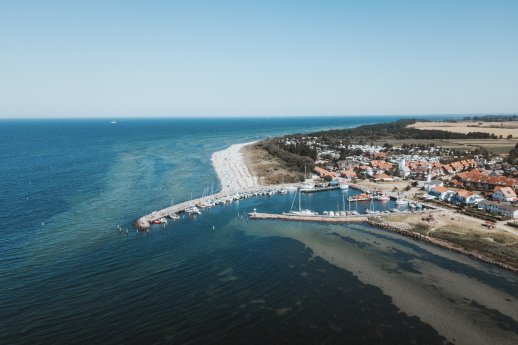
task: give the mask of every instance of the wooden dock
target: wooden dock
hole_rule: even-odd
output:
[[[279,214],[261,213],[253,212],[248,214],[249,218],[255,220],[279,220],[294,221],[317,222],[340,223],[363,222],[367,222],[369,218],[365,215],[334,216],[324,215],[311,215],[289,214]]]

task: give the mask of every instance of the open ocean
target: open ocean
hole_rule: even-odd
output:
[[[253,198],[203,211],[202,216],[186,217],[165,227],[153,226],[148,233],[139,233],[130,226],[135,218],[171,204],[199,196],[207,186],[219,187],[210,161],[211,153],[237,143],[283,134],[392,121],[395,117],[309,117],[299,118],[117,120],[117,125],[107,120],[0,120],[0,344],[449,344],[518,344],[518,275],[363,224],[338,225],[271,221],[248,221],[243,214],[252,210],[278,212],[289,210],[294,194]],[[341,208],[342,191],[304,195],[303,206],[323,211]],[[128,233],[117,231],[117,224],[128,229]]]

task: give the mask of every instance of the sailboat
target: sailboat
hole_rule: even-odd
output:
[[[169,218],[173,220],[177,220],[180,219],[180,216],[175,213],[171,212],[168,212],[168,214]],[[171,208],[174,204],[174,196],[172,196],[171,203]]]
[[[284,212],[283,214],[298,215],[316,215],[319,213],[310,210],[308,209],[302,209],[301,206],[301,194],[300,189],[299,189],[297,194],[296,194],[289,212],[287,213]],[[293,206],[295,202],[295,199],[297,196],[298,193],[298,210],[293,210]]]
[[[374,208],[374,199],[371,199],[370,203],[371,209],[367,208],[365,208],[365,213],[368,214],[378,214],[381,212],[379,211],[375,211]]]
[[[184,210],[186,211],[185,212],[191,215],[200,215],[201,213],[197,206],[195,206],[192,202],[192,192],[191,195],[191,202],[188,208]]]

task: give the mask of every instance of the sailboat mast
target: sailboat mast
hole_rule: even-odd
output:
[[[299,211],[301,211],[301,193],[299,188]]]

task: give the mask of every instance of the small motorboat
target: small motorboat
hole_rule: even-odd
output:
[[[191,215],[201,215],[201,211],[195,205],[191,205],[184,211],[187,213]]]
[[[176,220],[180,219],[180,216],[175,213],[169,213],[168,215],[170,219],[175,220]]]

